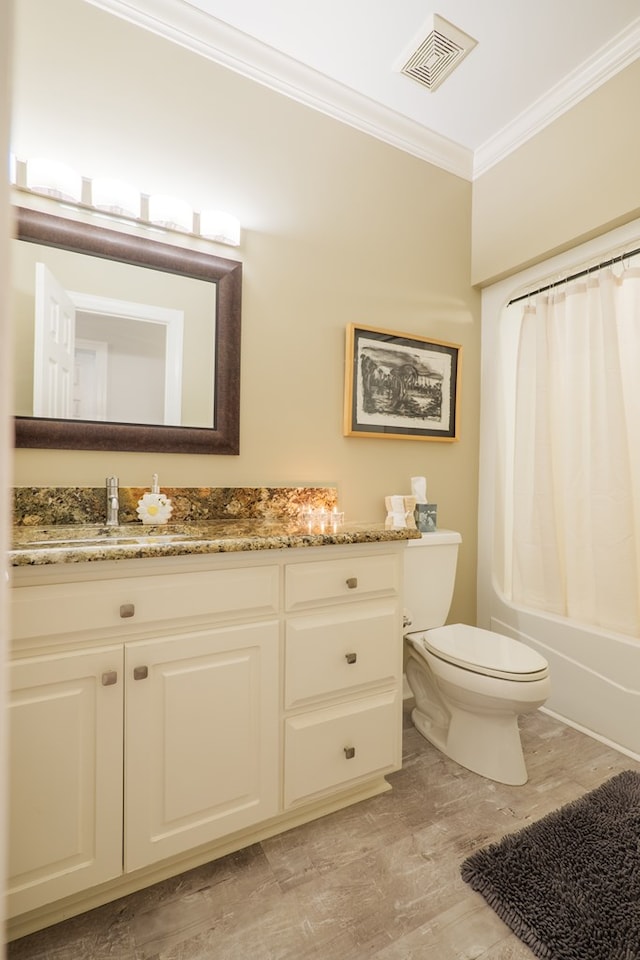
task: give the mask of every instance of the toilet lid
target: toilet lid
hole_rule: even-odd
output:
[[[540,679],[548,675],[548,665],[546,660],[536,651],[517,640],[483,629],[463,624],[455,624],[426,631],[421,635],[425,649],[441,659],[477,673],[506,679],[528,681]]]

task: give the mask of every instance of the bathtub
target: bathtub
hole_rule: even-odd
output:
[[[492,587],[487,621],[479,625],[522,641],[540,652],[550,664],[551,695],[542,709],[599,740],[640,761],[640,639],[598,629],[537,610],[522,608],[509,603]]]

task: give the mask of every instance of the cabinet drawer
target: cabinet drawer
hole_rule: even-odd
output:
[[[378,773],[382,774],[397,768],[400,762],[401,750],[400,695],[396,690],[343,705],[315,711],[288,719],[285,723],[285,808],[325,792]]]
[[[11,617],[13,638],[17,640],[30,637],[76,633],[200,617],[266,616],[276,614],[278,607],[278,567],[274,565],[251,568],[238,568],[113,579],[99,582],[87,581],[20,587],[12,591]]]
[[[385,554],[378,556],[358,556],[350,558],[313,562],[304,562],[287,566],[285,574],[286,607],[289,612],[326,602],[361,599],[377,594],[398,594],[400,585],[400,562],[397,555]]]
[[[345,606],[316,614],[290,618],[286,628],[285,688],[285,708],[289,709],[317,697],[339,694],[366,684],[399,681],[402,653],[399,604],[394,598],[388,600]]]

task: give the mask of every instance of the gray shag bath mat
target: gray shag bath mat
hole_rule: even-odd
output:
[[[529,948],[535,956],[547,960],[640,960],[640,773],[626,770],[584,796],[496,843],[471,855],[461,866],[462,877]]]

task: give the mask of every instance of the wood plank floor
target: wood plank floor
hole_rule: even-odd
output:
[[[470,852],[518,829],[589,791],[623,769],[640,769],[640,764],[539,712],[522,718],[521,728],[530,780],[524,787],[509,787],[490,782],[455,765],[427,743],[411,725],[406,712],[403,769],[390,777],[393,791],[286,833],[8,945],[8,960],[215,960],[437,960],[531,960],[532,954],[459,877],[460,864]]]

